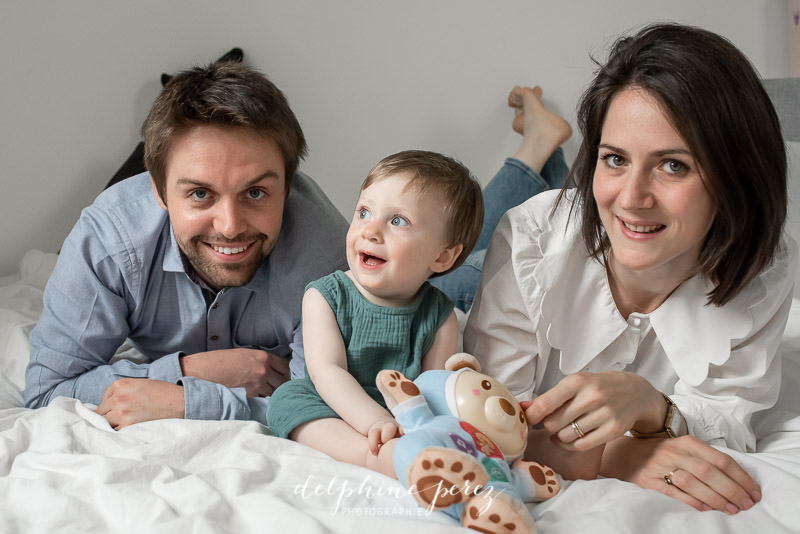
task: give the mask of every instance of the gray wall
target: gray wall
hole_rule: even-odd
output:
[[[237,45],[243,48],[247,59],[270,76],[287,95],[306,132],[311,151],[302,169],[314,176],[348,217],[361,180],[378,158],[401,149],[416,147],[443,151],[464,161],[485,183],[516,144],[505,99],[513,84],[542,85],[547,103],[574,124],[575,102],[593,73],[588,54],[600,56],[616,34],[655,20],[674,20],[703,26],[727,36],[749,56],[764,77],[788,76],[786,1],[768,0],[596,0],[551,1],[405,0],[401,2],[305,0],[295,1],[246,0],[225,2],[184,0],[120,2],[95,0],[5,2],[0,2],[0,118],[0,158],[4,194],[0,195],[0,225],[3,229],[0,275],[16,272],[22,253],[31,248],[56,252],[83,206],[89,204],[139,141],[139,126],[160,87],[159,74],[210,61]],[[795,166],[800,164],[797,145],[793,144]],[[567,145],[568,156],[574,154],[575,139]]]

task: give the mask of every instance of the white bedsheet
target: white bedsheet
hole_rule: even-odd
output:
[[[42,290],[56,256],[31,250],[22,260],[19,275],[0,279],[0,532],[295,532],[300,533],[349,532],[464,532],[441,514],[426,515],[398,482],[368,470],[338,463],[315,451],[265,434],[265,429],[258,423],[168,420],[138,424],[115,433],[90,405],[60,397],[44,410],[21,409],[24,368],[28,358],[28,335],[40,312]],[[800,300],[792,311],[784,342],[786,361],[780,405],[755,421],[759,439],[759,452],[747,455],[726,450],[760,482],[765,499],[749,511],[730,516],[716,512],[698,512],[659,493],[614,480],[568,482],[556,498],[530,507],[541,534],[647,532],[758,533],[800,533]]]

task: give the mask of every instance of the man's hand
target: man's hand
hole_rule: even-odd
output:
[[[167,382],[140,378],[123,378],[115,381],[105,390],[103,399],[96,412],[105,417],[113,428],[117,430],[136,423],[152,420],[184,417],[184,392],[181,386]]]
[[[262,397],[271,395],[278,386],[289,379],[289,361],[259,349],[237,348],[204,352],[180,357],[181,368],[184,376],[191,376],[221,384],[229,388],[245,387],[247,397]]]

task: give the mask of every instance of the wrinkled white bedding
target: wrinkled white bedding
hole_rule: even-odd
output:
[[[25,367],[28,357],[28,336],[41,310],[42,289],[55,262],[55,255],[30,250],[23,258],[18,275],[0,278],[0,532],[191,532],[198,533],[275,531],[305,533],[328,532],[463,532],[442,514],[426,515],[398,482],[372,472],[336,462],[311,449],[267,435],[258,423],[169,420],[144,423],[115,432],[87,405],[61,397],[45,409],[27,410],[21,407]],[[779,405],[754,421],[760,438],[758,453],[742,454],[726,450],[760,482],[765,499],[751,510],[731,517],[717,512],[697,512],[661,494],[615,480],[565,482],[563,490],[555,499],[530,507],[541,533],[618,533],[623,532],[800,533],[800,303],[796,301],[784,340],[784,383]]]

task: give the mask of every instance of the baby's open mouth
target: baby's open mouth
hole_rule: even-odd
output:
[[[367,266],[371,267],[375,267],[381,265],[387,261],[381,258],[364,252],[360,252],[359,255],[361,263]]]

